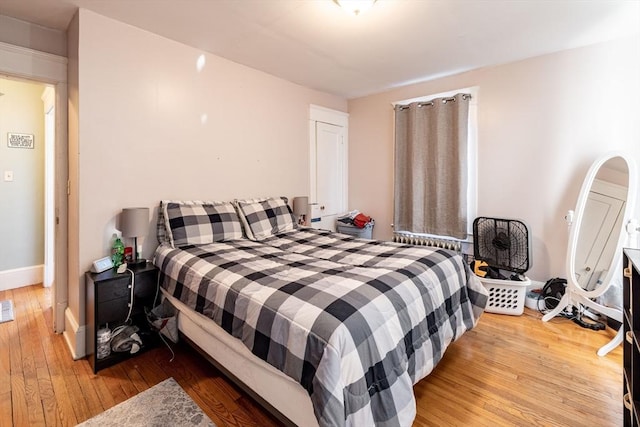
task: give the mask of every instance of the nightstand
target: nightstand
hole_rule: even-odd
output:
[[[623,344],[623,379],[624,427],[634,427],[640,426],[640,298],[640,251],[636,249],[623,249],[623,319],[625,338]]]
[[[145,315],[144,308],[152,308],[157,292],[158,269],[152,264],[148,262],[130,268],[134,275],[133,300],[133,306],[131,310],[130,323],[141,329],[138,333],[143,342],[142,348],[134,355],[127,352],[112,352],[104,358],[97,358],[97,331],[106,326],[111,330],[124,323],[129,312],[129,305],[131,294],[132,275],[128,270],[119,275],[114,268],[101,273],[86,272],[85,276],[86,282],[86,315],[87,327],[86,338],[88,359],[94,373],[156,346],[159,340],[158,334],[150,330]]]

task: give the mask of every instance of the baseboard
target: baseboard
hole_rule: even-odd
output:
[[[8,290],[28,286],[35,284],[42,283],[44,275],[44,265],[37,265],[35,266],[26,267],[10,270],[0,271],[0,291]]]
[[[527,291],[529,291],[535,289],[542,289],[546,282],[536,281],[531,280],[531,282],[529,286],[527,287]]]
[[[86,326],[79,326],[70,308],[65,309],[65,326],[63,334],[71,353],[73,360],[77,360],[84,357],[86,354]]]

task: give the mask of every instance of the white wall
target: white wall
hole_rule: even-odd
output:
[[[632,155],[640,167],[640,38],[635,37],[553,54],[404,87],[386,92],[349,101],[350,127],[349,206],[366,212],[376,219],[374,238],[390,239],[393,203],[393,111],[390,102],[472,86],[479,86],[478,107],[478,141],[479,146],[478,183],[478,215],[524,219],[530,227],[533,238],[533,266],[528,275],[535,280],[543,281],[556,276],[566,277],[564,266],[568,232],[563,218],[567,210],[574,207],[582,181],[591,163],[599,156],[611,150],[623,150]]]
[[[0,78],[0,93],[5,93],[0,98],[0,206],[0,234],[3,242],[0,246],[0,272],[8,270],[38,266],[39,271],[44,261],[44,115],[41,97],[44,90],[44,85]],[[21,148],[8,148],[7,140],[9,132],[14,133],[32,134],[34,138],[34,145],[33,149]],[[13,181],[9,182],[4,180],[4,171],[13,171]]]
[[[346,112],[346,99],[305,88],[210,54],[205,54],[206,63],[201,72],[195,66],[202,51],[82,9],[79,13],[78,62],[78,97],[69,108],[70,123],[77,113],[78,154],[78,177],[70,173],[73,193],[77,181],[78,207],[79,257],[75,277],[70,273],[70,306],[75,315],[83,319],[83,292],[77,292],[84,283],[81,273],[88,270],[92,260],[108,254],[118,215],[124,207],[148,206],[153,209],[161,199],[215,199],[220,200],[265,195],[307,195],[309,186],[307,161],[309,157],[308,128],[309,104],[316,104]],[[152,221],[143,246],[143,256],[150,258],[156,245],[155,225]],[[70,77],[69,92],[74,95],[73,81]],[[72,134],[70,130],[69,145],[73,152]],[[73,63],[70,49],[70,69]]]

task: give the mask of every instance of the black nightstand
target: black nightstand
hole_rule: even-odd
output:
[[[97,330],[106,325],[112,330],[125,322],[129,309],[132,276],[128,270],[119,275],[114,268],[101,273],[86,272],[86,318],[88,325],[86,336],[87,352],[89,362],[95,373],[157,345],[159,339],[157,333],[151,331],[145,316],[144,307],[152,309],[157,290],[158,269],[152,264],[148,262],[137,266],[129,267],[134,274],[134,299],[130,323],[140,327],[138,334],[143,342],[142,348],[135,354],[110,352],[111,354],[101,359],[97,359]]]
[[[623,322],[624,326],[623,359],[623,385],[624,427],[640,427],[640,250],[634,249],[623,249]]]

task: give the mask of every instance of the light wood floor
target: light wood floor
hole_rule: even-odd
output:
[[[622,426],[622,347],[600,359],[595,351],[613,336],[612,330],[596,332],[583,329],[568,320],[560,319],[542,324],[539,314],[525,308],[525,315],[517,317],[485,313],[476,328],[452,345],[433,372],[414,387],[418,408],[415,426]],[[178,347],[174,361],[170,363],[167,348],[155,349],[94,375],[86,360],[72,361],[63,337],[52,332],[52,314],[49,290],[37,285],[8,291],[0,291],[0,300],[12,299],[17,320],[0,324],[0,426],[75,425],[170,377],[174,378],[218,426],[274,426],[278,423],[195,352],[188,348]]]

